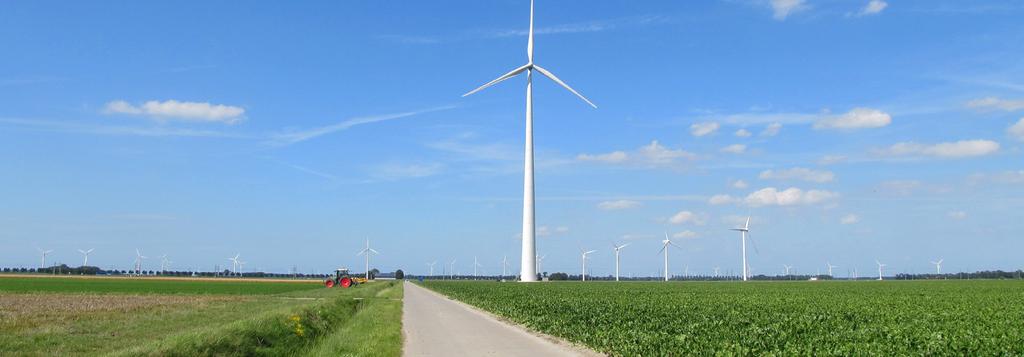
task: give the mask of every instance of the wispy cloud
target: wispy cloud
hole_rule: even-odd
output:
[[[791,15],[809,8],[806,4],[805,0],[770,0],[769,4],[773,11],[773,18],[780,21],[784,20]]]
[[[212,130],[200,130],[185,128],[177,128],[161,126],[147,127],[104,125],[80,122],[58,121],[12,118],[0,118],[0,123],[5,124],[24,127],[36,130],[121,136],[175,137],[202,137],[235,138],[253,138],[249,135]]]
[[[371,175],[377,178],[389,181],[413,178],[419,178],[431,176],[438,174],[442,170],[443,165],[439,163],[419,163],[407,164],[389,163],[375,166],[371,170]]]
[[[1004,99],[996,97],[988,97],[967,101],[967,107],[982,110],[992,110],[1013,111],[1024,110],[1024,99]]]
[[[387,121],[405,118],[427,113],[452,109],[457,107],[450,105],[420,110],[354,118],[348,119],[335,124],[304,130],[281,133],[271,135],[269,143],[281,146],[290,145],[351,128],[360,125]]]
[[[759,174],[759,178],[765,180],[799,180],[820,183],[832,182],[835,177],[834,173],[830,171],[806,169],[808,168],[795,167],[790,169],[772,170],[767,170],[763,171]]]
[[[860,16],[864,16],[875,15],[879,14],[888,7],[888,2],[881,0],[870,0],[860,11],[857,15]]]
[[[899,157],[918,157],[925,156],[943,158],[962,158],[982,156],[993,154],[999,151],[1000,147],[1000,143],[989,140],[961,140],[961,141],[932,144],[922,144],[914,142],[908,142],[898,143],[884,149],[875,150],[876,155],[882,156]]]
[[[640,15],[619,18],[560,24],[549,26],[541,26],[534,29],[535,35],[545,35],[590,33],[601,32],[625,28],[640,27],[666,23],[670,21],[669,17],[662,15]],[[389,41],[409,44],[426,45],[450,42],[456,42],[472,40],[528,36],[528,28],[511,29],[500,29],[478,30],[444,36],[389,34],[377,36],[378,38]]]
[[[638,201],[632,200],[616,200],[612,201],[605,201],[601,202],[596,206],[600,209],[609,211],[616,210],[624,210],[638,207],[642,204]]]
[[[598,154],[581,154],[577,156],[577,160],[583,162],[593,162],[609,164],[624,165],[634,166],[644,168],[677,167],[686,161],[691,161],[697,158],[697,155],[680,149],[671,149],[663,146],[656,140],[632,152],[616,151],[610,153]]]

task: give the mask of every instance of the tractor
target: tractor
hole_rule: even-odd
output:
[[[348,269],[344,268],[336,269],[335,276],[327,279],[324,283],[327,288],[339,287],[346,288],[352,287],[361,283],[365,283],[367,279],[361,278],[351,277],[349,274]]]

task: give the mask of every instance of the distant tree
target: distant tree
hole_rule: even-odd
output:
[[[376,277],[380,272],[378,269],[374,268],[369,271],[369,278],[371,279],[375,279]]]
[[[398,280],[404,279],[404,274],[403,270],[399,269],[395,271],[395,279],[400,279]]]
[[[555,272],[557,273],[552,273],[548,275],[548,280],[553,281],[561,281],[568,280],[569,278],[568,274],[560,272]]]

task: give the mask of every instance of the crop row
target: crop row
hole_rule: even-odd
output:
[[[584,283],[573,282],[526,284],[487,282],[459,282],[427,281],[425,286],[539,331],[560,337],[612,355],[704,355],[720,353],[746,355],[922,355],[1022,355],[1024,351],[1024,283],[1017,281],[750,283]]]

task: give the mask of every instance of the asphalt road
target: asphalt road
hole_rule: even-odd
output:
[[[504,323],[487,314],[412,283],[406,282],[404,287],[403,310],[404,356],[525,356],[531,357],[544,356],[593,356],[599,354],[553,341],[527,331],[519,327]]]

